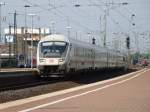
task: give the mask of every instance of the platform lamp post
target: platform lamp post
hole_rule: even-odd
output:
[[[33,20],[35,16],[38,16],[35,14],[28,14],[31,18],[32,29],[31,34],[31,68],[33,68],[33,60],[32,62],[33,56],[33,30],[34,24]]]

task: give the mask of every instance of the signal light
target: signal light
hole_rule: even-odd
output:
[[[127,37],[126,40],[126,46],[129,50],[130,48],[130,37]]]

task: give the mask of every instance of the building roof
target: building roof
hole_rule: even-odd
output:
[[[51,32],[49,28],[34,28],[33,30],[33,34],[50,34]],[[14,29],[12,26],[11,31],[9,31],[9,28],[4,29],[4,34],[14,34]],[[17,32],[16,30],[17,34],[25,34],[25,28],[23,27],[21,28],[17,28]],[[32,28],[28,28],[27,31],[27,33],[31,34],[32,32]]]

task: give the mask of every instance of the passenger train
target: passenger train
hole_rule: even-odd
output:
[[[49,35],[39,41],[37,49],[37,67],[41,76],[44,76],[57,74],[57,75],[70,73],[71,72],[83,71],[94,70],[102,69],[121,68],[127,68],[127,58],[124,54],[119,52],[115,50],[111,50],[95,45],[79,41],[79,40],[72,39],[62,35],[53,34],[55,35]]]

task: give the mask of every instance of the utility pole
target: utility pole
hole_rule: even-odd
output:
[[[102,20],[102,16],[100,14],[100,37],[103,37],[103,32],[104,34],[103,30],[102,25],[103,27],[102,22],[103,24]],[[101,38],[102,43],[103,41],[103,47],[104,45],[104,38]],[[101,42],[100,45],[102,44]]]
[[[105,22],[104,27],[104,39],[103,46],[106,47],[106,43],[107,31],[107,9],[105,9],[105,13],[104,18]]]
[[[9,25],[9,65],[10,63],[11,51],[11,45],[10,41],[11,31],[11,27],[13,26]]]
[[[0,3],[0,43],[2,40],[2,6],[6,4],[1,2]]]
[[[33,20],[35,15],[36,17],[36,14],[29,14],[29,16],[31,16],[32,29],[31,40],[31,68],[33,68],[33,31],[34,23]]]
[[[17,14],[15,10],[14,17],[14,57],[16,58],[17,64],[18,62],[18,45],[17,32],[17,19],[16,18]]]
[[[32,21],[32,28],[31,41],[31,68],[33,68],[33,16],[36,16],[34,15],[35,14],[31,15]]]
[[[28,54],[27,56],[28,52],[27,48],[28,50],[27,39],[27,8],[32,7],[30,5],[26,5],[24,6],[25,10],[25,33],[24,46],[24,64],[26,68],[27,64],[27,62],[28,56],[27,58]]]
[[[2,40],[2,16],[1,18],[2,12],[1,14],[2,11],[2,7],[1,9],[2,5],[5,5],[5,3],[0,2],[0,43]],[[1,53],[0,55],[0,69],[1,67],[2,62],[1,57]]]
[[[12,27],[13,27],[13,49],[12,50],[14,54],[14,58],[16,59],[17,65],[18,63],[18,43],[17,30],[17,15],[19,15],[16,11],[16,9],[14,13],[10,13],[8,14],[12,14],[14,19],[14,22],[12,26],[10,26],[9,24],[10,30],[9,28],[10,33],[12,33],[11,28]]]

